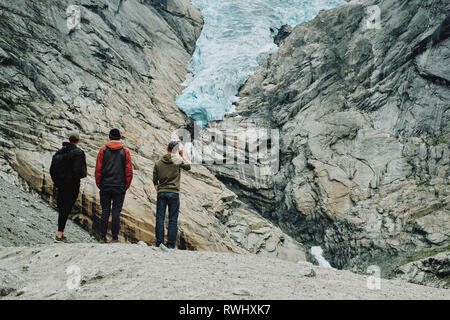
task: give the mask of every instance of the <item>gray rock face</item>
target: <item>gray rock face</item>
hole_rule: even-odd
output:
[[[398,276],[403,279],[413,283],[443,288],[450,288],[450,256],[449,252],[443,252],[430,257],[412,262],[399,267],[395,271]]]
[[[278,31],[277,29],[277,33],[274,37],[274,43],[278,45],[278,46],[282,44],[286,38],[290,35],[293,29],[293,27],[288,25],[283,25]]]
[[[1,210],[0,219],[0,246],[10,247],[11,246],[34,246],[38,244],[53,244],[57,229],[58,213],[41,199],[21,190],[17,187],[0,178],[0,206]],[[69,242],[96,242],[96,239],[78,225],[69,219],[67,222],[65,232]]]
[[[122,213],[120,239],[124,241],[141,241],[154,243],[156,193],[151,182],[153,164],[165,151],[165,147],[176,129],[188,126],[190,122],[174,103],[175,96],[181,93],[187,66],[203,24],[200,12],[186,0],[153,1],[119,0],[77,1],[72,8],[73,0],[48,1],[2,0],[0,7],[0,177],[39,195],[55,206],[52,182],[48,173],[52,155],[66,138],[68,131],[77,130],[81,135],[80,147],[87,153],[88,178],[82,180],[80,195],[74,209],[74,219],[94,233],[98,231],[100,214],[99,195],[94,180],[94,169],[98,149],[107,142],[107,134],[112,127],[119,128],[124,135],[123,144],[130,149],[134,166],[134,180],[127,194]],[[247,248],[265,248],[266,239],[272,239],[269,246],[272,254],[278,255],[277,248],[283,246],[282,232],[253,211],[233,210],[235,196],[203,166],[195,166],[189,173],[184,174],[181,189],[180,240],[179,247],[188,249],[245,252]],[[230,231],[221,221],[225,210],[239,220],[239,226]],[[297,260],[304,256],[303,246],[292,240],[289,251],[291,259]],[[246,231],[255,227],[244,224],[248,221],[264,222],[267,227],[262,233]],[[252,240],[241,246],[236,242],[249,235]],[[281,235],[276,238],[271,235],[276,233]]]
[[[450,39],[446,38],[449,26],[445,22],[448,2],[444,1],[417,1],[353,1],[347,5],[320,13],[313,21],[296,26],[275,54],[268,57],[259,69],[240,90],[236,111],[221,122],[211,123],[208,129],[221,132],[230,128],[236,132],[258,128],[278,129],[280,138],[279,152],[280,170],[273,176],[264,160],[254,168],[253,164],[227,165],[210,165],[210,169],[248,204],[278,225],[297,240],[309,245],[321,245],[332,266],[364,272],[369,265],[379,265],[383,276],[390,276],[395,267],[404,263],[404,255],[408,252],[450,244],[449,185],[450,90],[448,84]],[[380,19],[373,22],[368,11],[375,4],[379,5]],[[246,154],[245,147],[237,146],[233,152]]]

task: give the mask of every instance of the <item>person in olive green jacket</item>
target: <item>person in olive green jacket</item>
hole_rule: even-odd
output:
[[[167,148],[167,154],[163,156],[160,160],[155,163],[153,171],[153,183],[157,192],[156,229],[156,246],[158,247],[164,243],[164,224],[166,209],[168,206],[169,215],[169,219],[167,239],[167,248],[175,248],[177,240],[178,226],[178,219],[180,203],[179,195],[181,172],[181,168],[187,171],[191,169],[190,163],[183,153],[181,146],[177,141],[171,141]]]

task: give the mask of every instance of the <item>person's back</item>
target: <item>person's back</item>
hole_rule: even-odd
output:
[[[191,166],[183,154],[183,151],[177,142],[170,142],[167,148],[168,153],[155,163],[153,171],[153,183],[157,192],[156,229],[155,227],[156,239],[156,247],[164,243],[164,224],[166,208],[168,207],[169,213],[169,219],[167,239],[167,248],[175,248],[177,239],[178,225],[178,219],[180,203],[179,195],[181,175],[181,169],[190,170]]]
[[[155,163],[153,180],[155,185],[158,185],[158,192],[170,192],[179,193],[180,188],[181,172],[181,168],[187,171],[191,168],[190,164],[182,162],[181,163],[177,163],[172,160],[175,156],[167,154]]]
[[[126,168],[127,161],[130,157],[129,151],[118,141],[110,141],[100,149],[99,156],[99,169],[97,173],[98,185],[103,188],[108,187],[114,187],[123,188],[124,191],[129,187],[127,179]]]
[[[57,186],[75,183],[79,183],[82,178],[86,177],[87,173],[86,165],[85,160],[85,155],[83,151],[74,144],[69,142],[63,142],[63,147],[57,151],[56,155],[64,155],[65,158],[63,163],[61,163],[62,167],[60,169],[63,173],[61,177],[55,178],[55,182]]]
[[[51,176],[57,191],[57,204],[59,213],[58,222],[58,233],[55,239],[57,241],[65,241],[64,232],[65,226],[69,215],[78,196],[80,188],[80,179],[81,179],[87,176],[87,172],[85,156],[84,152],[79,148],[77,146],[80,140],[78,133],[71,133],[69,136],[69,142],[64,142],[62,148],[57,151],[52,160],[50,171]]]
[[[101,242],[106,242],[106,236],[109,217],[112,212],[112,225],[111,229],[113,242],[117,242],[120,225],[120,215],[125,198],[125,194],[131,184],[133,176],[133,169],[129,150],[120,143],[121,135],[119,129],[112,129],[109,135],[110,141],[100,149],[97,158],[95,172],[96,185],[100,190],[100,202],[102,207],[101,226]]]

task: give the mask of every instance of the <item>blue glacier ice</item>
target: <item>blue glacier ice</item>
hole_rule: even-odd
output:
[[[311,20],[323,9],[329,9],[344,4],[344,0],[190,0],[194,5],[201,10],[205,24],[197,43],[195,52],[189,65],[191,73],[184,83],[186,87],[176,100],[177,105],[190,117],[198,122],[203,126],[209,121],[223,119],[224,114],[232,111],[232,105],[237,99],[236,95],[239,88],[259,66],[267,55],[275,51],[277,47],[274,43],[270,28],[278,29],[284,24],[294,25]]]

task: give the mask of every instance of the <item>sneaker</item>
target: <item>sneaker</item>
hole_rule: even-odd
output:
[[[158,247],[159,247],[161,251],[166,252],[169,250],[165,245],[161,243]]]
[[[60,238],[57,236],[55,238],[55,242],[58,243],[65,242],[63,243],[67,242],[67,240],[65,236],[64,236]]]
[[[113,243],[119,243],[119,240],[118,239],[114,239],[110,242]]]
[[[98,241],[101,243],[107,243],[107,242],[106,238],[102,238]]]

